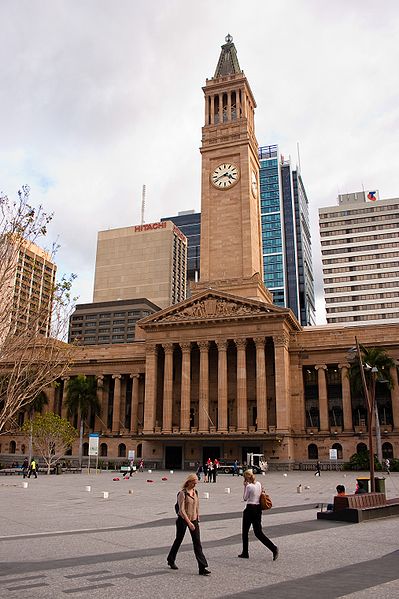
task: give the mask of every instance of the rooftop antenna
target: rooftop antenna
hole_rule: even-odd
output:
[[[146,190],[146,186],[147,185],[143,184],[142,190],[142,194],[141,213],[141,225],[145,224],[144,223],[144,218],[145,204]]]
[[[299,171],[301,174],[301,166],[300,157],[299,142],[297,142],[297,151],[298,163]]]

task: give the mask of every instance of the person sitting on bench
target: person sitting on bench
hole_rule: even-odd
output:
[[[336,496],[345,496],[346,494],[345,486],[340,484],[336,486],[336,492],[337,492]],[[333,511],[334,507],[333,503],[327,505],[327,511]]]

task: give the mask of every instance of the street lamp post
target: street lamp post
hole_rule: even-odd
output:
[[[373,367],[371,370],[372,376],[371,393],[369,393],[364,371],[364,366],[357,337],[355,337],[357,354],[358,356],[360,370],[363,390],[366,401],[368,413],[368,426],[369,448],[370,481],[371,487],[371,492],[375,492],[375,482],[374,459],[372,428],[372,424],[374,411],[376,378],[377,368]]]

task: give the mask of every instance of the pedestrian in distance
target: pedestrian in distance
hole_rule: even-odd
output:
[[[139,471],[142,472],[144,471],[144,461],[142,458],[139,463]]]
[[[238,462],[236,459],[233,465],[233,470],[232,474],[233,476],[236,475],[238,476]]]
[[[167,563],[172,570],[179,569],[175,562],[177,554],[185,535],[187,528],[189,528],[193,544],[194,552],[198,563],[199,575],[207,576],[211,573],[208,569],[208,563],[203,553],[200,537],[199,518],[199,502],[198,493],[195,487],[198,482],[197,474],[190,474],[185,481],[181,490],[177,496],[177,507],[178,511],[176,523],[176,537],[174,542],[167,557]]]
[[[32,458],[29,468],[28,478],[32,477],[31,476],[31,474],[34,474],[35,478],[37,478],[37,464],[34,458]]]
[[[390,461],[387,457],[384,461],[384,463],[386,474],[390,475]]]
[[[209,482],[208,481],[208,464],[205,462],[203,466],[204,480],[205,483]]]
[[[321,467],[319,459],[316,464],[316,467],[315,476],[319,476],[320,478],[321,472]]]
[[[23,462],[22,469],[23,474],[23,478],[27,478],[26,477],[28,474],[29,467],[29,463],[28,458],[25,458]]]
[[[244,493],[243,498],[246,502],[246,506],[243,512],[242,529],[242,552],[237,556],[240,558],[249,558],[249,531],[252,524],[255,536],[273,553],[273,561],[277,560],[279,553],[278,547],[263,533],[261,521],[262,513],[260,502],[260,497],[262,490],[260,482],[256,481],[256,478],[252,470],[246,470],[244,473]]]
[[[219,465],[219,463],[217,459],[215,459],[213,463],[213,469],[212,473],[213,479],[213,483],[216,483],[218,471]]]

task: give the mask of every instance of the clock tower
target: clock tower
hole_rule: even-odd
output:
[[[205,98],[205,124],[202,130],[202,167],[200,281],[195,287],[198,291],[208,287],[271,303],[273,295],[264,287],[259,199],[259,172],[258,147],[254,129],[254,111],[256,104],[250,86],[239,64],[233,39],[229,34],[225,40],[213,79],[208,79],[203,89]]]

